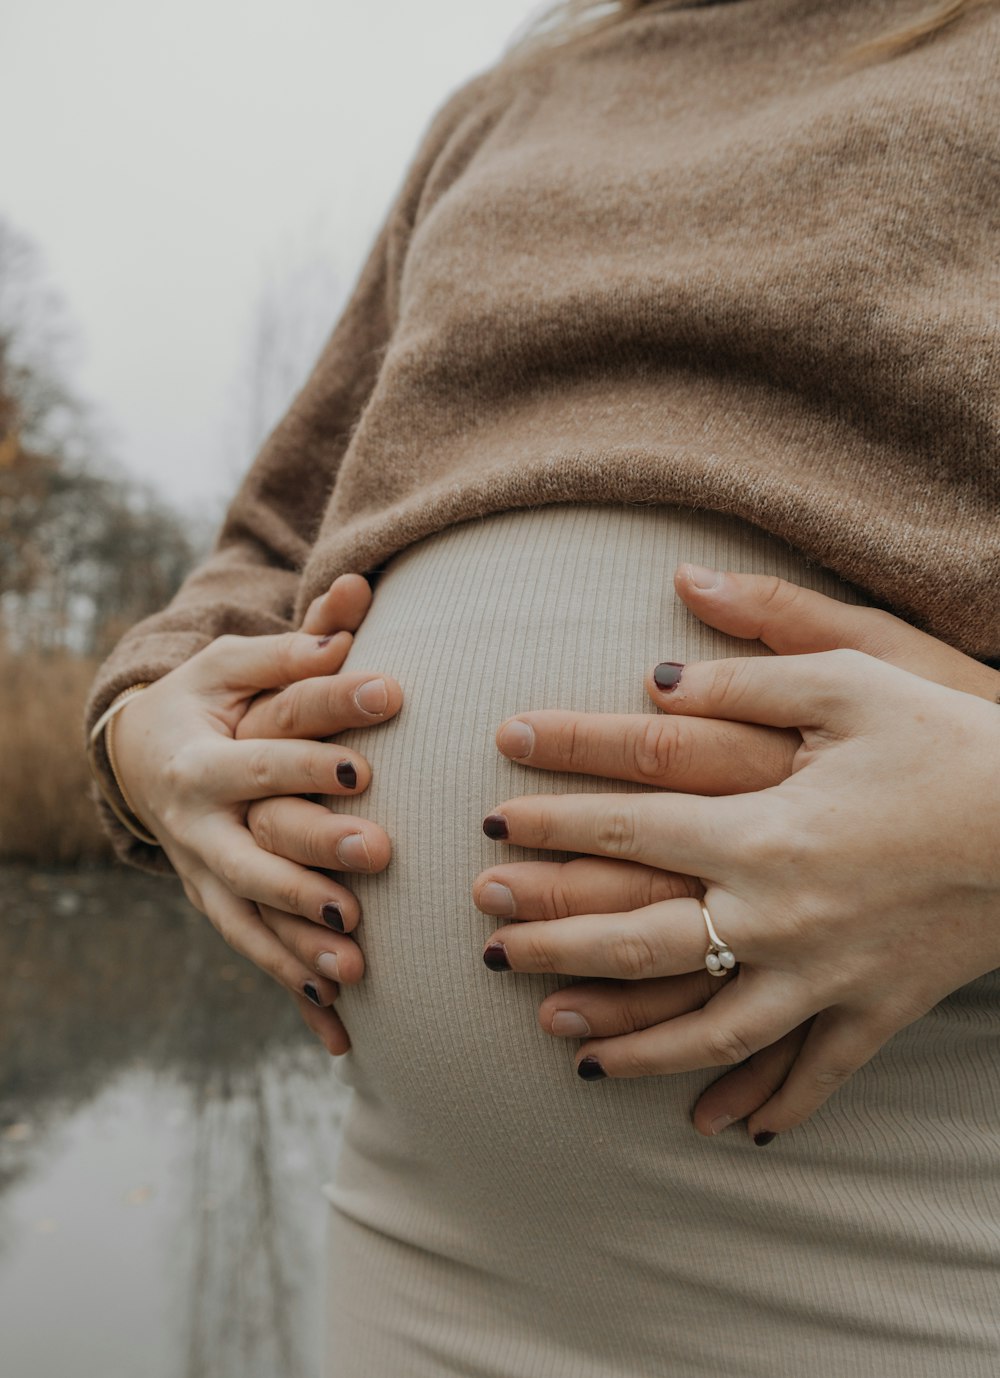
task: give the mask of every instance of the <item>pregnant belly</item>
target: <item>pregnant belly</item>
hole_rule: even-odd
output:
[[[479,1160],[495,1151],[509,1156],[516,1136],[573,1124],[582,1104],[597,1105],[595,1093],[574,1074],[575,1041],[552,1039],[537,1024],[537,1007],[549,992],[572,978],[489,972],[481,960],[484,941],[499,923],[475,910],[470,890],[477,873],[500,860],[567,858],[492,842],[482,833],[481,819],[502,800],[525,793],[639,790],[641,785],[531,770],[502,758],[493,741],[500,721],[519,711],[542,708],[643,713],[653,711],[643,688],[643,674],[655,662],[760,653],[761,647],[716,633],[690,615],[673,593],[672,572],[681,560],[778,574],[849,599],[847,588],[756,528],[724,517],[669,507],[614,507],[573,504],[507,512],[449,528],[397,555],[383,576],[346,668],[389,672],[403,686],[404,707],[388,726],[354,731],[338,738],[370,759],[374,776],[366,795],[331,806],[375,819],[392,838],[393,858],[384,874],[347,880],[361,900],[363,918],[357,934],[368,964],[362,985],[342,991],[338,1006],[354,1045],[337,1069],[376,1117],[379,1141],[421,1158],[463,1141]],[[701,1072],[620,1088],[641,1115],[651,1096],[655,1100],[658,1143],[689,1134],[692,1096],[713,1074]]]

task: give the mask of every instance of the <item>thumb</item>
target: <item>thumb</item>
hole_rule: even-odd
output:
[[[337,577],[325,592],[319,595],[311,602],[303,620],[301,631],[320,636],[344,630],[354,632],[361,624],[371,604],[372,591],[368,582],[361,574],[347,573]]]
[[[675,573],[675,587],[680,598],[703,621],[720,630],[743,639],[757,639],[779,654],[803,654],[841,648],[855,649],[884,658],[878,652],[889,644],[886,623],[895,623],[918,639],[932,640],[899,620],[878,610],[845,603],[774,576],[717,571],[685,563]]]
[[[995,670],[885,611],[844,602],[773,576],[716,571],[684,563],[675,572],[675,589],[684,603],[702,622],[741,639],[756,639],[780,655],[808,654],[837,649],[853,649],[942,685],[994,700],[1000,687]]]

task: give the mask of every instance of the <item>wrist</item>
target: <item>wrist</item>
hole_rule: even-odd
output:
[[[144,682],[130,686],[117,695],[93,726],[88,741],[88,758],[93,776],[106,802],[120,823],[134,836],[148,845],[159,847],[160,843],[142,820],[123,781],[120,764],[115,755],[114,730],[117,717],[129,702],[149,686]],[[107,772],[100,769],[100,752],[102,747]]]

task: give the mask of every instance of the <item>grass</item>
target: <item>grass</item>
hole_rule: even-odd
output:
[[[90,775],[83,743],[83,706],[98,662],[61,651],[14,654],[0,646],[0,682],[3,686],[3,707],[0,716],[0,858],[53,866],[109,861],[113,855],[89,796]]]

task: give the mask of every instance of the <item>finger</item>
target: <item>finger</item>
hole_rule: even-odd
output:
[[[584,1079],[595,1080],[605,1076],[627,1076],[661,1075],[723,1065],[736,1065],[783,1036],[815,1012],[796,985],[764,973],[740,971],[736,978],[725,983],[719,994],[700,1009],[634,1033],[584,1043],[578,1051],[576,1069]]]
[[[801,741],[799,733],[746,724],[648,714],[573,713],[561,710],[538,710],[506,720],[497,731],[496,744],[504,755],[522,765],[638,782],[676,790],[710,795],[748,792],[775,785],[791,774],[794,754]]]
[[[691,899],[676,899],[625,913],[588,914],[569,917],[559,922],[520,922],[496,931],[486,943],[483,956],[486,965],[496,971],[551,973],[639,981],[703,970],[708,942],[700,905]],[[726,937],[747,962],[755,949],[744,923],[727,923]]]
[[[242,955],[292,993],[307,999],[315,1006],[329,1006],[339,992],[336,984],[313,971],[290,953],[263,921],[255,905],[231,893],[218,878],[207,873],[199,879],[198,887],[206,913],[219,933],[233,950]]]
[[[684,563],[675,573],[675,586],[681,599],[703,622],[733,636],[759,640],[781,655],[812,653],[840,648],[853,648],[933,681],[996,701],[1000,681],[997,672],[884,610],[858,606],[802,587],[773,576],[716,571]]]
[[[817,728],[845,736],[852,734],[868,718],[867,705],[873,700],[882,702],[905,693],[909,676],[867,655],[851,650],[833,650],[815,654],[780,657],[747,657],[690,663],[683,666],[669,661],[655,667],[647,677],[646,688],[652,700],[669,712],[758,723],[784,728]]]
[[[811,1026],[808,1020],[774,1043],[756,1053],[745,1063],[721,1077],[704,1092],[695,1106],[693,1117],[694,1127],[704,1136],[714,1136],[730,1125],[750,1115],[766,1103],[781,1085],[795,1061]]]
[[[402,704],[402,690],[395,679],[362,671],[331,676],[313,677],[298,681],[272,695],[260,696],[252,702],[237,728],[236,737],[319,739],[332,736],[351,727],[369,726],[386,720],[398,712]],[[371,774],[365,766],[366,783]]]
[[[487,837],[535,849],[584,853],[637,862],[689,875],[723,880],[733,853],[733,838],[741,839],[755,820],[766,816],[763,793],[710,799],[656,792],[567,795],[529,795],[502,802],[482,822]]]
[[[319,1039],[331,1055],[341,1055],[350,1049],[350,1040],[346,1029],[333,1007],[317,1008],[307,997],[293,993],[293,998],[303,1020],[307,1026]]]
[[[360,865],[348,866],[338,850],[346,837],[357,831],[360,822],[351,815],[336,814],[323,805],[294,796],[279,796],[252,803],[248,810],[246,824],[255,842],[266,852],[302,866],[330,870],[364,870]],[[360,907],[356,898],[350,891],[329,880],[330,892],[328,901],[324,904],[322,918],[328,925],[340,931],[353,931],[360,918]],[[364,832],[363,837],[370,856],[374,847],[376,855],[381,842]],[[347,843],[347,854],[351,856],[358,843]],[[358,860],[364,861],[360,851]]]
[[[583,913],[633,910],[664,900],[690,895],[700,895],[703,887],[696,879],[652,867],[604,858],[579,857],[563,863],[539,861],[508,863],[480,873],[473,885],[473,901],[482,912],[491,916],[529,920],[550,920]]]
[[[755,1141],[770,1142],[770,1138],[804,1122],[863,1065],[872,1058],[891,1033],[859,1017],[857,1012],[836,1008],[823,1010],[815,1018],[795,1063],[776,1092],[751,1115],[746,1128]]]
[[[546,998],[539,1007],[539,1025],[553,1036],[574,1037],[610,1037],[643,1029],[699,1008],[715,995],[722,983],[704,970],[679,976],[636,982],[618,981],[584,982],[563,987]]]
[[[335,796],[358,794],[360,781],[370,779],[370,770],[364,758],[338,745],[304,740],[276,739],[243,739],[227,742],[224,750],[215,760],[218,798],[235,803],[277,795],[312,793]]]
[[[233,822],[205,824],[208,834],[204,841],[203,852],[204,862],[235,896],[310,920],[324,928],[336,930],[336,924],[328,906],[343,906],[343,889],[318,871],[311,870],[261,849],[243,826]],[[360,820],[344,818],[345,825],[356,825]]]
[[[364,957],[356,942],[308,920],[264,905],[257,905],[262,921],[297,960],[318,975],[333,983],[349,985],[359,983],[364,973]]]
[[[372,590],[366,579],[358,573],[346,573],[336,577],[326,591],[312,600],[303,620],[301,631],[320,636],[345,630],[352,632],[357,630],[368,611],[372,600]]]
[[[346,653],[344,636],[313,636],[298,631],[265,636],[224,635],[213,640],[186,663],[186,672],[194,677],[197,686],[210,693],[245,695],[250,692],[280,688],[304,678],[337,673]]]

